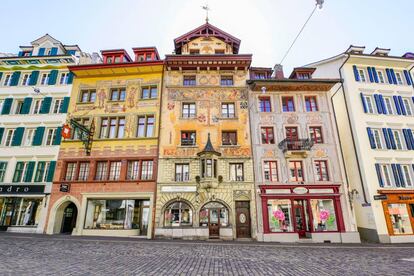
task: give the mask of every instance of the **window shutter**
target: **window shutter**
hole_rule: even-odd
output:
[[[399,187],[400,187],[400,181],[397,170],[396,164],[391,164],[392,169],[395,182],[396,186]]]
[[[19,51],[18,56],[18,57],[22,57],[24,55],[23,51]]]
[[[40,161],[37,163],[36,174],[35,172],[34,182],[41,182],[41,177],[44,172],[46,163],[45,161]]]
[[[408,129],[408,130],[406,129],[402,129],[404,138],[405,138],[406,143],[408,151],[409,150],[413,149],[412,148],[411,141],[409,134],[407,133],[412,130]]]
[[[404,70],[404,73],[406,81],[408,85],[412,85],[412,80],[408,71],[406,70]]]
[[[375,141],[373,136],[372,131],[370,127],[367,127],[367,131],[369,140],[371,147],[371,149],[376,149],[376,146]]]
[[[62,104],[59,112],[62,113],[67,113],[70,101],[70,97],[64,97],[63,102]]]
[[[34,99],[30,97],[26,97],[24,100],[21,112],[21,114],[29,114],[31,106],[33,100]]]
[[[407,129],[406,132],[407,132],[407,136],[409,140],[411,145],[411,149],[414,150],[414,137],[413,133],[411,129]]]
[[[391,75],[390,69],[386,68],[386,72],[389,84],[394,84],[393,79]]]
[[[52,100],[52,97],[45,97],[42,102],[41,108],[40,110],[40,114],[47,114],[49,113]]]
[[[46,180],[47,182],[51,182],[53,181],[53,177],[55,172],[56,165],[56,161],[51,161],[50,164],[48,174]]]
[[[13,72],[10,83],[10,86],[17,86],[18,84],[21,72],[20,71],[17,71]]]
[[[398,101],[400,105],[402,115],[407,115],[404,103],[403,104],[403,100],[401,96],[396,97],[398,98]]]
[[[356,66],[357,65],[353,65],[353,70],[355,78],[355,79],[358,83],[360,80],[360,78],[358,70]]]
[[[379,80],[377,72],[375,67],[372,67],[372,71],[375,83],[379,83]]]
[[[387,129],[386,128],[382,128],[382,130],[385,140],[387,149],[391,149],[392,148],[390,140]]]
[[[378,114],[383,114],[382,102],[381,104],[381,102],[378,94],[375,94],[374,97],[378,112]]]
[[[396,76],[394,70],[395,69],[390,69],[390,73],[394,84],[398,84],[397,81]]]
[[[69,72],[67,82],[67,84],[72,84],[74,75],[72,72]]]
[[[10,114],[11,109],[13,100],[12,98],[6,98],[3,104],[3,107],[1,111],[1,114],[4,115]]]
[[[62,127],[58,127],[56,130],[56,134],[55,138],[53,142],[53,145],[60,145],[61,141],[61,137]]]
[[[375,166],[376,170],[379,183],[380,188],[381,187],[384,187],[383,179],[382,178],[380,169],[380,165],[376,163]]]
[[[4,132],[4,128],[2,127],[0,127],[0,143],[1,143]]]
[[[403,114],[401,112],[401,110],[398,97],[397,96],[393,96],[393,98],[395,105],[398,116],[399,115]]]
[[[404,178],[402,171],[401,165],[400,164],[396,164],[398,175],[400,179],[400,183],[401,187],[406,187],[405,181]]]
[[[14,134],[12,140],[12,146],[20,146],[21,144],[24,132],[24,127],[19,127],[15,129]]]
[[[361,100],[363,107],[364,113],[367,113],[367,108],[365,100],[363,93],[360,93],[361,99]]]
[[[0,81],[2,78],[3,73],[1,71],[0,73]]]
[[[390,142],[390,144],[392,148],[393,149],[395,150],[396,149],[396,145],[393,133],[392,134],[392,129],[390,128],[388,128],[388,134]]]
[[[58,51],[58,48],[56,47],[55,47],[51,48],[51,50],[50,55],[53,56],[57,55]]]
[[[384,99],[382,95],[380,93],[379,98],[382,108],[382,110],[383,114],[387,114],[388,113],[386,107]]]
[[[38,80],[39,75],[39,71],[32,71],[32,74],[31,72],[30,78],[29,85],[36,85]]]
[[[34,168],[35,166],[35,162],[33,161],[29,161],[31,162],[28,162],[25,176],[24,177],[24,182],[31,182],[33,177]]]
[[[34,146],[40,146],[42,143],[45,130],[45,127],[41,126],[36,129],[32,144]]]
[[[45,52],[45,48],[39,48],[38,56],[44,56]]]
[[[374,82],[373,72],[372,71],[371,67],[366,68],[368,69],[368,73],[369,77],[371,83]]]
[[[55,85],[56,83],[58,72],[58,70],[51,70],[48,81],[48,85]]]
[[[19,173],[17,169],[20,168],[22,168],[24,166],[24,162],[17,162],[16,164],[15,171],[14,173],[12,182],[17,182],[20,178],[20,171]]]

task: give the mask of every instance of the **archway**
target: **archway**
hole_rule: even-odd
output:
[[[66,207],[63,212],[63,216],[61,224],[61,228],[60,233],[65,234],[72,234],[73,229],[76,227],[76,223],[78,212],[76,205],[72,202],[71,201]]]
[[[62,197],[55,201],[50,210],[49,219],[48,225],[46,233],[49,234],[59,234],[62,232],[65,213],[66,208],[70,205],[73,204],[72,208],[76,207],[76,218],[74,218],[74,227],[79,227],[81,226],[77,220],[79,218],[79,214],[81,210],[79,201],[75,197],[71,196]],[[75,231],[74,234],[78,234]]]
[[[200,227],[209,227],[209,238],[219,238],[220,234],[220,227],[227,227],[229,224],[229,209],[224,205],[221,202],[213,201],[204,205],[200,210],[199,216],[200,220]]]

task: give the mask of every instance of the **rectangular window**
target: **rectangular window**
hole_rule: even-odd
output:
[[[407,115],[409,116],[413,115],[412,109],[411,106],[410,99],[408,98],[403,98],[403,104],[405,108],[406,112]]]
[[[196,104],[194,103],[183,103],[182,106],[182,118],[195,118],[196,116]]]
[[[311,77],[310,73],[298,73],[297,75],[298,79],[304,80],[309,79],[311,79]]]
[[[141,179],[142,180],[151,180],[153,176],[153,161],[142,161]]]
[[[15,105],[15,110],[14,114],[21,114],[24,103],[24,100],[16,100]]]
[[[327,161],[323,160],[324,161],[319,160],[317,160],[315,161],[314,162],[315,173],[316,177],[316,181],[329,181],[329,175],[328,170]]]
[[[41,77],[41,83],[39,84],[43,85],[47,85],[49,81],[50,73],[43,73]]]
[[[396,147],[397,150],[403,150],[404,148],[401,138],[401,131],[399,130],[394,130],[396,129],[392,130],[392,132],[393,134]]]
[[[195,75],[191,75],[191,76],[188,75],[183,77],[183,86],[195,86],[196,84],[196,77]]]
[[[85,136],[85,134],[81,134],[80,129],[79,131],[77,127],[73,127],[72,131],[71,132],[71,139],[75,140],[79,140],[81,137],[81,135]],[[89,123],[90,119],[88,118],[74,118],[75,121],[81,125],[85,126],[88,130],[90,128]]]
[[[118,180],[120,179],[121,165],[122,164],[121,161],[111,161],[110,163],[109,180]]]
[[[50,162],[42,162],[42,161],[37,163],[37,167],[35,177],[34,182],[46,182],[49,171],[50,166]]]
[[[85,103],[94,103],[96,99],[96,90],[94,89],[90,89],[86,90],[81,90],[80,96],[81,94],[80,102]]]
[[[244,174],[243,167],[243,163],[230,163],[230,181],[244,181]]]
[[[122,138],[124,137],[125,125],[125,118],[123,117],[111,117],[109,118],[101,118],[100,134],[100,138],[102,139],[107,138],[111,139],[118,138]]]
[[[221,80],[220,82],[221,86],[233,86],[233,76],[221,76]]]
[[[378,149],[383,149],[382,135],[380,134],[382,133],[380,129],[372,129],[372,133],[377,150]]]
[[[295,109],[294,98],[290,96],[286,96],[282,97],[282,108],[283,112],[295,112]]]
[[[137,137],[154,137],[154,130],[155,120],[154,116],[150,115],[146,115],[148,116],[140,116],[139,115],[138,120]]]
[[[5,162],[1,161],[0,164],[0,183],[4,181],[4,179],[6,172],[7,166],[7,162]]]
[[[264,161],[264,179],[265,181],[276,182],[278,181],[277,161]]]
[[[398,85],[403,85],[404,83],[402,76],[400,72],[395,72],[396,78]]]
[[[122,88],[115,88],[111,89],[111,95],[110,100],[113,101],[123,101],[125,100],[126,92],[126,88],[124,87]]]
[[[292,182],[300,182],[304,181],[302,162],[303,161],[289,161],[289,181]]]
[[[390,115],[394,114],[394,111],[392,101],[390,97],[385,97],[383,98],[386,106],[387,114],[391,114]]]
[[[153,99],[157,98],[158,90],[157,91],[157,86],[145,86],[147,87],[142,87],[141,95],[141,99]]]
[[[140,161],[128,161],[127,176],[127,180],[137,180],[139,179],[139,175]]]
[[[69,73],[68,72],[64,72],[60,74],[59,84],[62,85],[67,84],[69,76]]]
[[[369,95],[364,95],[365,103],[366,103],[367,113],[374,114],[375,111],[374,110],[373,97]]]
[[[310,206],[312,211],[313,223],[313,231],[317,232],[326,231],[338,231],[337,222],[335,212],[334,203],[332,199],[310,199]]]
[[[261,127],[261,136],[262,144],[273,144],[275,143],[273,127]]]
[[[259,111],[262,112],[271,112],[271,101],[270,97],[260,97],[259,100]]]
[[[82,181],[86,181],[88,179],[89,171],[89,162],[80,162],[79,165],[79,171],[78,180]]]
[[[12,143],[14,135],[15,129],[8,129],[6,133],[6,137],[4,146],[5,145],[7,147],[12,145]]]
[[[360,80],[361,82],[365,82],[367,81],[366,78],[365,70],[363,69],[358,69],[359,75],[360,76]]]
[[[10,86],[11,82],[11,79],[12,75],[10,74],[6,74],[5,77],[3,84],[3,86]]]
[[[101,181],[102,180],[106,180],[107,178],[107,172],[108,162],[104,161],[100,161],[96,163],[96,167],[95,180]]]
[[[379,83],[383,83],[381,84],[385,83],[384,72],[379,70],[377,71],[378,79]]]
[[[393,234],[396,235],[402,235],[413,234],[413,231],[407,207],[407,205],[402,203],[401,204],[395,203],[393,204],[388,204],[388,208],[389,218],[391,222],[393,230]]]
[[[25,133],[24,139],[23,146],[32,146],[33,141],[35,133],[35,129],[27,129],[26,128]]]
[[[182,131],[181,134],[181,146],[195,146],[196,144],[196,132],[194,131]]]
[[[49,146],[53,145],[54,140],[55,141],[57,133],[57,129],[55,128],[51,128],[47,129],[46,145],[45,143],[45,145]]]
[[[402,173],[403,174],[404,182],[406,185],[406,187],[412,187],[413,185],[413,178],[410,167],[409,165],[401,165]]]
[[[223,118],[235,118],[235,104],[233,103],[222,103],[221,107],[222,115]]]
[[[68,162],[66,165],[66,169],[65,180],[68,181],[73,181],[75,180],[77,164],[76,162]]]
[[[26,73],[28,74],[24,74],[22,80],[21,84],[22,86],[26,86],[29,85],[30,79],[30,74]]]
[[[309,112],[314,112],[318,111],[318,107],[317,103],[316,96],[306,96],[305,99],[305,103],[306,111]]]
[[[237,132],[235,131],[223,131],[222,134],[222,145],[237,145]]]
[[[175,181],[178,182],[184,182],[189,181],[189,164],[175,164]]]
[[[309,126],[309,131],[310,137],[313,142],[313,143],[318,144],[322,144],[323,142],[322,128],[320,127],[311,126],[310,128]]]
[[[391,169],[389,164],[381,164],[380,166],[381,174],[384,184],[385,187],[392,187],[393,185],[393,181],[391,175]]]
[[[15,172],[13,178],[13,182],[16,183],[21,182],[25,182],[25,177],[27,173],[28,166],[28,162],[17,162],[15,169]]]
[[[55,114],[61,113],[60,112],[60,111],[62,107],[63,103],[63,99],[55,99],[53,105],[52,113]]]
[[[36,114],[40,114],[41,106],[43,101],[40,99],[38,99],[34,101],[33,110],[33,112],[31,113]]]
[[[294,232],[293,227],[292,210],[291,199],[273,199],[267,201],[269,230],[272,232]]]

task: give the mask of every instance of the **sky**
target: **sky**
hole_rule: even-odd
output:
[[[201,7],[207,3],[210,8],[210,23],[241,40],[240,53],[253,53],[253,66],[272,67],[280,61],[315,5],[315,0],[72,0],[68,1],[56,0],[1,0],[0,37],[0,52],[15,53],[19,51],[18,46],[25,45],[47,33],[65,44],[78,44],[82,50],[91,53],[106,49],[125,48],[131,55],[133,47],[156,46],[161,56],[172,53],[174,48],[173,39],[205,23],[205,12]],[[285,75],[288,75],[293,68],[336,55],[344,51],[351,45],[366,46],[369,54],[375,47],[391,48],[391,54],[400,56],[407,52],[414,52],[414,38],[412,24],[412,16],[414,9],[414,0],[325,0],[323,9],[316,11],[299,39],[284,62]]]

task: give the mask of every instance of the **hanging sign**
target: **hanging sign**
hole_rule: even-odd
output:
[[[61,136],[66,139],[69,139],[71,136],[71,129],[69,125],[68,124],[64,124],[62,128]]]

